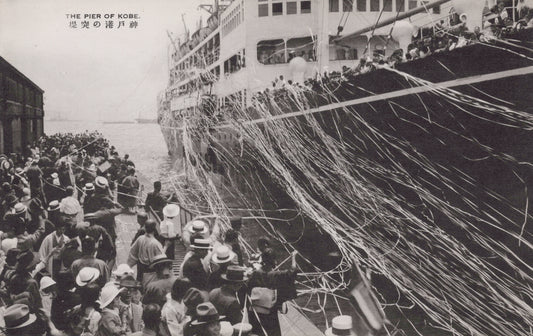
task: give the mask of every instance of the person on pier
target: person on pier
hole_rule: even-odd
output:
[[[203,290],[207,289],[207,282],[209,262],[209,255],[211,247],[210,240],[201,238],[192,239],[192,242],[190,246],[192,250],[187,253],[180,269],[180,277],[188,278],[193,283],[196,288]]]
[[[180,207],[175,204],[168,204],[163,208],[164,220],[160,224],[160,232],[161,236],[164,240],[164,246],[165,252],[168,258],[174,261],[175,253],[175,243],[177,239],[179,239],[181,233],[180,230],[180,218],[178,217],[180,213]]]
[[[145,289],[145,294],[143,298],[143,304],[155,303],[161,306],[163,306],[166,301],[166,295],[171,292],[174,283],[176,279],[172,273],[172,260],[166,257],[167,256],[163,254],[156,257],[154,261],[150,266],[150,270],[155,271],[155,277],[151,279],[147,283],[143,284]]]
[[[55,224],[55,231],[46,236],[43,241],[40,247],[39,252],[41,264],[37,268],[45,268],[52,279],[57,279],[58,274],[61,269],[62,262],[60,258],[60,253],[65,244],[69,239],[65,234],[65,225],[62,221]]]
[[[154,235],[156,232],[156,222],[153,220],[147,220],[145,226],[146,233],[138,238],[131,247],[129,254],[127,263],[130,267],[137,266],[137,280],[144,283],[143,274],[149,271],[148,268],[154,261],[156,256],[164,254],[164,249],[160,242],[156,239]]]
[[[222,287],[213,289],[209,294],[209,299],[221,314],[225,315],[227,320],[233,325],[243,321],[243,314],[241,309],[244,304],[244,297],[239,298],[238,294],[248,279],[245,273],[245,268],[234,265],[227,266],[227,268],[225,273],[221,276],[225,283]]]
[[[82,245],[82,257],[74,261],[71,266],[71,271],[74,277],[78,277],[77,276],[80,270],[86,267],[91,267],[99,270],[99,274],[100,274],[98,283],[102,288],[109,280],[110,276],[110,272],[108,267],[106,263],[102,260],[95,257],[96,253],[96,243],[94,239],[90,236],[86,236],[81,239]]]
[[[165,198],[161,193],[161,182],[156,180],[153,184],[154,191],[149,193],[146,198],[144,208],[147,214],[153,211],[159,219],[165,218],[163,216],[163,209],[168,203],[169,199]]]
[[[136,204],[137,200],[137,195],[139,190],[140,184],[135,174],[135,168],[129,166],[127,170],[127,175],[121,182],[122,186],[123,194],[120,195],[122,200],[121,204],[131,213],[135,213]]]

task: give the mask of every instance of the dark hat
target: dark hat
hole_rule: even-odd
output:
[[[15,205],[19,201],[15,194],[8,194],[5,199],[5,204],[6,204],[11,207],[11,206]]]
[[[183,298],[183,302],[187,308],[188,311],[194,311],[198,305],[208,300],[207,299],[202,293],[199,289],[193,287],[188,289],[185,293]]]
[[[229,265],[227,268],[225,273],[221,275],[222,279],[232,282],[243,282],[248,280],[248,278],[245,274],[246,268],[240,266],[234,265]]]
[[[8,266],[15,266],[17,259],[17,258],[21,251],[17,248],[12,248],[7,251],[5,261]]]
[[[15,304],[10,306],[5,310],[4,315],[5,326],[7,330],[12,330],[22,328],[27,326],[31,324],[36,321],[36,315],[30,313],[29,307],[24,304]]]
[[[127,275],[123,277],[122,277],[119,283],[120,288],[121,287],[128,288],[142,288],[142,286],[140,282],[136,280],[135,279],[132,275]]]
[[[198,305],[196,308],[197,319],[191,322],[191,325],[201,325],[221,320],[226,317],[219,315],[217,310],[211,302],[206,302]]]
[[[22,251],[18,254],[17,259],[17,263],[15,267],[18,270],[30,270],[36,266],[40,261],[40,259],[38,255],[30,250],[25,250],[27,251]]]
[[[141,218],[141,220],[146,220],[148,219],[148,215],[147,213],[143,211],[139,211],[138,213],[137,211],[137,218],[138,222]]]
[[[150,269],[154,269],[156,266],[164,264],[172,264],[172,260],[167,257],[166,254],[161,254],[156,256],[155,256],[153,261],[152,262],[149,266]]]

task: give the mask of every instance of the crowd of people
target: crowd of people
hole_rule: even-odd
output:
[[[0,327],[5,335],[162,335],[166,336],[199,335],[281,335],[278,312],[286,301],[296,297],[295,278],[295,253],[290,270],[278,270],[275,254],[268,239],[262,238],[257,242],[258,253],[248,258],[244,257],[240,233],[242,218],[230,218],[227,231],[223,229],[217,220],[197,218],[187,223],[180,223],[180,209],[173,196],[164,193],[160,182],[155,182],[153,191],[142,201],[138,196],[139,183],[135,175],[135,165],[128,156],[120,157],[114,147],[99,134],[86,132],[81,134],[64,134],[44,137],[16,157],[0,157],[1,178],[0,287]],[[135,218],[139,226],[131,244],[127,258],[117,265],[117,245],[116,216],[124,213]],[[179,269],[179,276],[174,275],[175,247],[177,243],[186,245],[187,252]]]

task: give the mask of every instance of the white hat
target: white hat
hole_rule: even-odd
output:
[[[252,325],[248,323],[244,322],[241,322],[234,325],[233,326],[234,332],[238,334],[236,335],[248,335],[252,330]]]
[[[23,188],[22,191],[24,196],[30,196],[31,194],[31,190],[28,188]]]
[[[95,190],[95,188],[93,183],[86,183],[84,187],[83,188],[84,191],[91,191]]]
[[[122,290],[113,285],[107,285],[102,288],[100,296],[100,308],[103,308],[102,309],[106,307],[119,295]]]
[[[208,232],[209,229],[205,222],[201,220],[193,220],[188,227],[189,232],[192,233],[204,233]]]
[[[122,277],[126,275],[133,275],[134,273],[134,272],[129,265],[125,264],[122,264],[118,265],[116,270],[114,271],[113,272],[114,275],[118,277]]]
[[[47,210],[48,211],[55,211],[60,209],[60,204],[58,200],[54,200],[50,202],[48,207]]]
[[[43,276],[40,281],[40,289],[43,290],[52,286],[56,284],[56,283],[51,277],[47,276]]]
[[[229,247],[225,245],[219,245],[215,250],[212,256],[212,261],[217,264],[226,263],[231,261],[235,258],[236,254],[232,251],[231,251]]]
[[[341,315],[333,318],[332,323],[332,327],[328,328],[325,332],[325,336],[336,336],[341,335],[352,336],[356,336],[355,332],[352,329],[353,326],[352,317],[348,315]]]
[[[6,238],[1,241],[1,248],[6,254],[10,249],[17,248],[17,244],[18,240],[15,236],[14,238]]]
[[[95,185],[100,188],[104,188],[108,187],[108,181],[105,177],[101,176],[97,176],[95,180]]]
[[[60,207],[61,212],[67,215],[73,215],[77,214],[80,210],[81,207],[79,203],[75,198],[71,197],[67,197],[61,200]]]
[[[191,243],[190,247],[194,249],[211,249],[211,242],[209,239],[195,238]]]
[[[220,324],[220,336],[232,336],[234,331],[233,327],[230,322],[225,321],[221,321]]]
[[[163,213],[165,217],[174,217],[178,216],[180,212],[180,208],[178,205],[174,204],[167,204],[163,209]]]
[[[16,203],[14,206],[15,214],[20,214],[24,213],[27,209],[26,205],[25,205],[22,203]]]
[[[100,276],[100,272],[98,269],[91,267],[83,267],[79,272],[76,278],[76,284],[81,287],[83,287],[90,283],[95,282],[98,278]]]

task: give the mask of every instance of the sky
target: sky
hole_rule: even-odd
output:
[[[60,115],[64,118],[90,120],[130,120],[139,116],[150,118],[156,118],[157,96],[166,86],[168,79],[168,53],[170,42],[167,31],[175,38],[183,37],[184,29],[182,14],[191,33],[196,30],[197,23],[202,15],[205,23],[208,14],[197,6],[201,3],[210,3],[208,0],[40,0],[0,0],[0,55],[44,90],[45,114],[49,117]],[[138,14],[139,19],[118,18],[118,15]],[[101,18],[84,18],[86,14],[100,14]],[[113,28],[105,28],[105,21],[113,21]],[[89,21],[90,28],[82,28],[82,21]],[[129,28],[132,21],[137,21],[137,28]],[[72,17],[66,14],[80,14],[80,18]],[[70,27],[71,21],[76,21],[76,28]],[[95,21],[100,21],[101,27],[94,27]],[[119,21],[124,21],[124,26],[119,28]],[[108,19],[105,15],[114,15]]]

